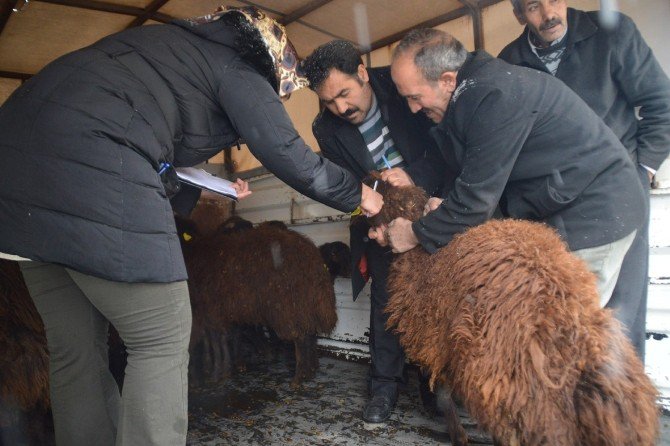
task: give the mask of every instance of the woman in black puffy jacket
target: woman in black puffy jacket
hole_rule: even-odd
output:
[[[0,108],[0,229],[0,256],[31,260],[20,262],[26,283],[45,324],[50,353],[51,394],[57,442],[64,445],[153,445],[184,444],[187,427],[187,365],[191,318],[184,264],[170,206],[175,167],[197,165],[242,138],[264,166],[299,192],[340,210],[351,211],[360,204],[365,212],[376,213],[382,198],[342,169],[313,153],[297,134],[279,98],[307,84],[296,71],[298,60],[282,26],[255,8],[223,8],[205,17],[127,30],[57,59],[21,86]],[[106,366],[106,341],[108,321],[116,327],[129,352],[122,398]]]

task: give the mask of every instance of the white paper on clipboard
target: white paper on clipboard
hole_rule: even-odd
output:
[[[178,179],[185,183],[223,195],[232,199],[237,200],[237,191],[232,187],[233,183],[225,179],[214,176],[201,169],[190,167],[180,167],[175,169]]]

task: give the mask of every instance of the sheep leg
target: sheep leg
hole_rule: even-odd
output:
[[[273,360],[277,358],[277,353],[280,352],[283,347],[282,342],[278,337],[275,331],[272,328],[268,327],[267,328],[268,355],[266,357]]]
[[[190,356],[188,369],[189,379],[189,386],[194,387],[198,387],[202,384],[203,376],[203,362],[205,353],[204,352],[205,345],[204,338],[195,343],[192,343],[189,347],[189,354]]]
[[[211,380],[216,383],[226,376],[226,366],[230,367],[230,363],[226,364],[226,354],[229,357],[225,331],[224,333],[220,333],[215,330],[208,331],[208,335],[210,344],[210,352],[212,357]]]
[[[309,377],[310,379],[314,377],[319,367],[319,364],[317,348],[317,339],[316,335],[308,335],[308,345],[307,347],[309,355]]]
[[[291,383],[291,388],[298,388],[303,380],[304,376],[304,371],[303,371],[305,360],[304,355],[305,351],[303,342],[302,338],[294,340],[295,362],[295,372],[294,377]]]
[[[221,334],[216,338],[218,343],[216,351],[220,362],[221,358],[221,354],[223,355],[222,378],[228,378],[232,376],[233,366],[233,356],[230,344],[235,342],[235,327],[228,330],[223,330]]]
[[[451,395],[451,390],[445,384],[439,387],[437,394],[440,408],[444,411],[444,415],[447,426],[447,431],[449,435],[451,442],[454,446],[468,446],[468,440],[467,433],[462,425],[458,412],[457,407]]]
[[[214,364],[213,361],[213,355],[211,339],[211,334],[209,329],[205,329],[204,332],[202,342],[202,350],[201,359],[203,372],[203,376],[205,375],[205,371],[207,371],[210,378],[211,378],[213,371]]]
[[[268,357],[269,355],[269,348],[264,331],[264,327],[259,325],[251,326],[251,331],[250,340],[255,354],[260,356],[261,355]]]
[[[307,335],[300,339],[294,340],[295,360],[295,374],[291,386],[294,388],[299,387],[303,380],[308,380],[313,378],[318,367],[318,358],[316,354],[316,335]]]
[[[231,364],[231,370],[243,371],[246,370],[246,365],[242,349],[242,345],[244,334],[248,332],[248,327],[246,326],[233,327],[230,333],[230,352],[228,360]],[[225,356],[225,349],[224,354]]]

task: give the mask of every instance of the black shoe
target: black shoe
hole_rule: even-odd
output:
[[[363,421],[370,423],[382,423],[388,420],[395,405],[396,400],[385,394],[376,394],[372,398],[365,407],[363,413]]]

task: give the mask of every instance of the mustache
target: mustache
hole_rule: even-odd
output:
[[[352,108],[347,110],[341,115],[344,117],[348,117],[352,115],[358,111],[360,109],[356,108]]]
[[[554,26],[562,24],[562,22],[560,18],[554,18],[540,25],[539,29],[542,31],[546,30]]]

